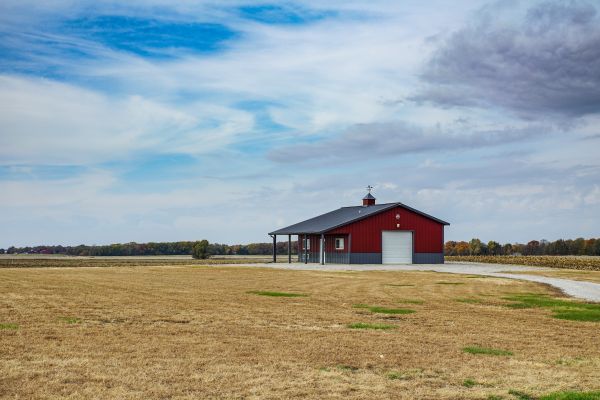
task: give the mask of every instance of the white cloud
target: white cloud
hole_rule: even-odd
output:
[[[391,108],[385,101],[409,93],[410,85],[415,83],[417,70],[424,56],[423,47],[424,39],[414,32],[411,26],[403,25],[391,20],[362,22],[352,20],[328,21],[307,26],[267,26],[245,23],[237,26],[245,35],[222,53],[188,56],[173,60],[147,60],[131,57],[116,65],[113,59],[104,59],[67,69],[73,74],[90,78],[115,80],[128,91],[139,91],[153,95],[184,92],[187,96],[200,96],[231,103],[242,100],[265,101],[277,104],[269,109],[273,121],[303,133],[314,133],[354,123],[373,121],[390,117],[397,107]]]
[[[245,112],[211,104],[187,104],[178,108],[172,105],[166,105],[135,95],[123,97],[112,97],[69,84],[43,79],[2,75],[0,79],[0,102],[3,106],[0,115],[0,163],[7,165],[14,164],[69,164],[86,165],[119,159],[136,153],[152,151],[156,153],[171,152],[198,154],[214,151],[230,143],[233,136],[249,131],[253,126],[253,117]]]

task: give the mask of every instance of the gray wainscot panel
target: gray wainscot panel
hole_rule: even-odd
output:
[[[350,253],[350,264],[382,264],[382,257],[381,253]]]
[[[444,257],[443,253],[414,253],[413,260],[413,264],[444,264]]]

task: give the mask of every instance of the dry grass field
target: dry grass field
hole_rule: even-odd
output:
[[[364,399],[500,399],[535,398],[559,391],[588,391],[600,389],[600,322],[557,319],[548,307],[508,307],[518,299],[546,299],[560,295],[545,286],[521,281],[423,272],[322,272],[210,266],[123,266],[116,268],[1,268],[0,276],[0,398],[39,399],[66,398],[123,399],[195,399],[218,398],[252,399],[313,398]],[[285,297],[286,292],[303,296]]]
[[[233,264],[248,264],[269,262],[273,259],[269,256],[215,256],[205,260],[194,259],[190,256],[122,256],[100,257],[87,256],[79,257],[75,256],[53,255],[40,255],[34,254],[30,255],[18,254],[20,255],[5,254],[0,256],[0,268],[43,268],[47,267],[51,268],[68,267],[123,267],[146,266],[181,266],[204,265]],[[284,257],[278,256],[278,262],[282,262],[287,261],[287,257],[283,260]]]

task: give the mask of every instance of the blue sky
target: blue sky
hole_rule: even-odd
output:
[[[369,183],[379,202],[400,201],[451,222],[446,239],[514,241],[600,236],[600,3],[596,1],[456,1],[450,10],[445,1],[331,1],[263,2],[227,1],[171,2],[162,0],[73,2],[65,0],[42,2],[5,0],[0,8],[0,247],[45,244],[91,244],[208,239],[213,242],[243,243],[269,240],[266,232],[338,207],[359,204]]]

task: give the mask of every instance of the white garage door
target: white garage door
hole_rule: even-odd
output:
[[[382,234],[382,260],[383,264],[412,264],[412,251],[413,247],[412,240],[412,232],[402,231],[384,231]]]

